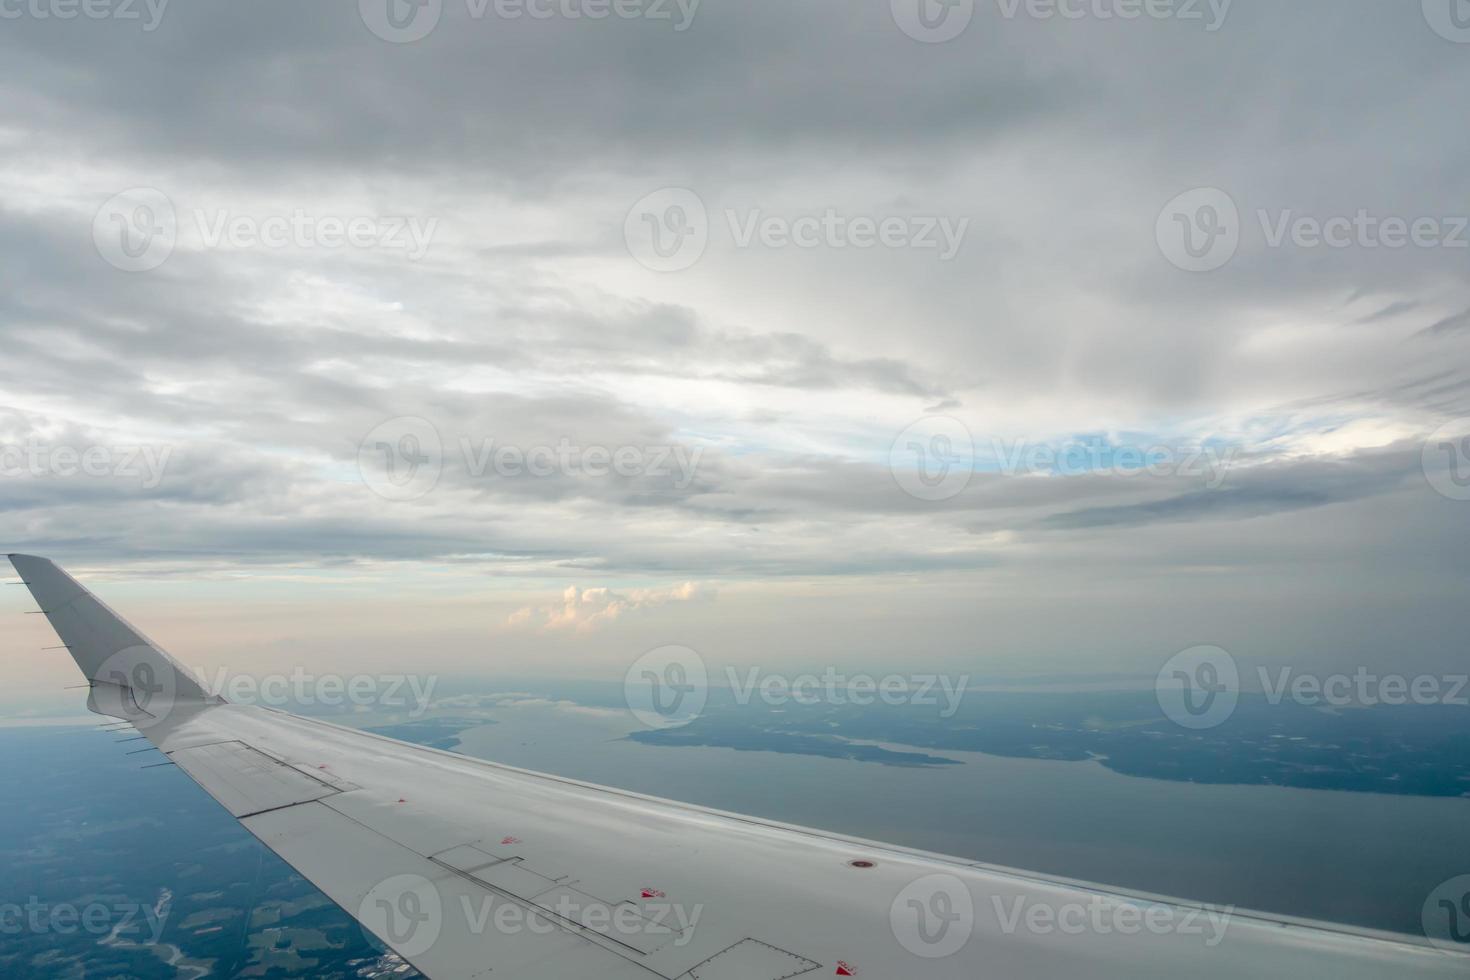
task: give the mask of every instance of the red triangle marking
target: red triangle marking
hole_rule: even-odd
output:
[[[507,836],[500,841],[501,845],[508,845],[522,843],[519,839],[512,836]]]
[[[852,977],[857,975],[856,970],[845,962],[839,961],[834,975],[841,976],[847,976]]]
[[[662,891],[650,888],[644,888],[641,893],[641,897],[645,899],[658,898],[665,898],[666,894]]]

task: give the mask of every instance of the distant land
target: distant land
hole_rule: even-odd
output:
[[[941,768],[964,764],[944,753],[973,752],[1011,758],[1094,763],[1132,777],[1204,784],[1264,786],[1431,797],[1470,797],[1470,709],[1456,705],[1382,705],[1348,708],[1313,707],[1288,701],[1273,704],[1262,694],[1243,693],[1232,716],[1215,729],[1186,730],[1165,717],[1152,690],[969,690],[952,717],[942,717],[940,705],[764,703],[757,695],[741,705],[729,688],[715,688],[699,718],[679,727],[634,731],[626,738],[640,744],[669,747],[710,747],[850,760],[905,768]],[[388,719],[367,729],[400,740],[448,750],[460,748],[459,732],[492,722],[483,708],[460,703],[453,711],[410,720]],[[599,708],[626,709],[621,684],[517,679],[514,688]],[[443,686],[473,691],[473,680],[463,679]]]
[[[1093,761],[1123,775],[1210,784],[1257,785],[1435,797],[1470,797],[1470,711],[1458,706],[1379,706],[1336,710],[1267,701],[1263,696],[1243,695],[1234,714],[1218,728],[1196,731],[1180,728],[1164,716],[1152,692],[1023,693],[971,692],[953,717],[942,718],[939,706],[766,703],[757,698],[742,706],[722,690],[698,719],[680,727],[633,732],[629,739],[648,745],[721,747],[856,759],[885,765],[930,766],[956,762],[927,752],[980,752],[998,756],[1059,761]]]
[[[963,764],[958,760],[921,753],[896,751],[879,746],[852,742],[840,737],[824,734],[795,734],[784,731],[762,729],[758,725],[712,732],[697,723],[676,728],[637,732],[629,736],[630,740],[653,745],[694,745],[731,748],[742,751],[763,751],[875,762],[885,765],[927,767]]]
[[[466,729],[496,723],[488,718],[461,718],[435,717],[412,720],[380,726],[363,728],[366,731],[405,742],[443,750],[456,750],[460,744],[458,734]]]

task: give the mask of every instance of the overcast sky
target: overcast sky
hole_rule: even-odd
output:
[[[597,669],[660,643],[688,643],[716,660],[960,664],[995,673],[1153,672],[1175,650],[1215,642],[1248,659],[1439,670],[1463,661],[1470,470],[1449,468],[1470,407],[1469,38],[1446,0],[1087,2],[765,0],[344,0],[220,3],[0,0],[0,445],[0,546],[57,557],[188,661],[425,656],[460,667]]]

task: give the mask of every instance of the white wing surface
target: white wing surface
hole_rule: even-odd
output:
[[[175,661],[47,559],[12,554],[11,560],[89,682],[91,710],[130,722],[245,827],[390,947],[433,980],[768,980],[849,975],[878,980],[1057,980],[1061,978],[1463,978],[1470,975],[1470,957],[1410,940],[1130,895],[532,773],[215,697]]]

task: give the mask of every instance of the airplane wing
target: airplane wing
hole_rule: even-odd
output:
[[[797,977],[858,976],[875,980],[1057,980],[1061,978],[1433,978],[1470,976],[1470,956],[1397,937],[1133,895],[635,794],[499,765],[209,695],[190,673],[48,559],[11,554],[15,567],[89,682],[92,711],[129,722],[252,833],[387,945],[432,980],[582,980],[786,980]]]

